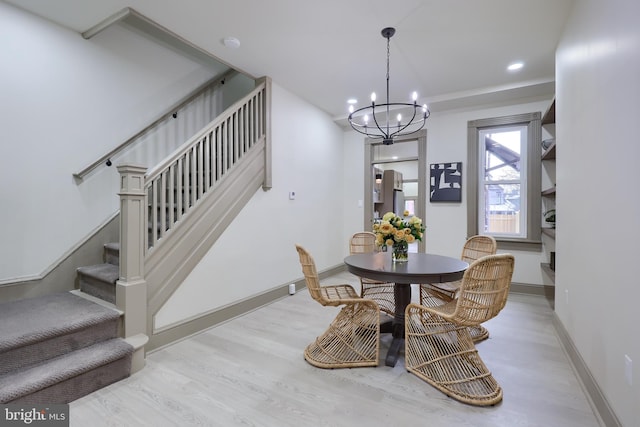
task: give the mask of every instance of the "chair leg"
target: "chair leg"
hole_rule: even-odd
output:
[[[379,328],[380,310],[375,302],[369,301],[348,305],[342,308],[327,330],[305,349],[304,356],[308,363],[321,368],[337,368],[377,366],[379,361]]]
[[[480,342],[489,338],[489,332],[486,328],[481,325],[477,325],[477,326],[468,327],[469,332],[474,343],[476,343]]]
[[[408,307],[405,322],[405,361],[407,370],[430,384],[447,395],[462,402],[478,406],[494,405],[502,400],[502,390],[480,357],[471,338],[468,327],[455,325],[436,315],[422,309],[419,305],[412,304]]]

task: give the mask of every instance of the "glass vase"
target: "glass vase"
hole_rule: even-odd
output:
[[[408,246],[407,242],[397,242],[393,244],[392,251],[392,258],[393,262],[408,262]]]

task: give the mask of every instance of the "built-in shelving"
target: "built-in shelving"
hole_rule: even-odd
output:
[[[542,160],[555,160],[556,158],[556,144],[554,141],[549,148],[543,152],[542,156]]]
[[[547,110],[543,115],[541,123],[542,125],[553,124],[555,123],[555,96],[552,102]]]
[[[545,227],[541,228],[542,233],[550,237],[555,239],[556,234],[555,229],[555,228],[554,228]]]
[[[541,122],[547,133],[552,136],[551,143],[541,154],[541,160],[546,161],[543,167],[543,173],[545,173],[547,185],[552,184],[549,188],[544,189],[540,194],[544,199],[542,203],[543,210],[547,211],[555,208],[556,189],[555,182],[555,168],[556,152],[555,129],[555,97],[549,107],[543,116]],[[544,239],[545,251],[550,258],[554,255],[556,234],[555,228],[542,226],[541,233],[548,238]],[[541,268],[549,277],[554,284],[555,282],[555,271],[551,267],[549,263],[541,263]]]
[[[541,267],[543,271],[547,273],[551,279],[555,282],[555,271],[551,269],[550,264],[546,263],[541,263]]]

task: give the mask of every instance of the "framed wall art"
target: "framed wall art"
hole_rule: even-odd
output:
[[[430,202],[461,202],[462,190],[462,162],[455,162],[451,163],[438,163],[430,165]]]

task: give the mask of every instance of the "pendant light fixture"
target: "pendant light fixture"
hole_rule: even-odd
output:
[[[430,113],[426,104],[419,106],[417,102],[418,94],[413,92],[413,103],[389,103],[389,70],[390,48],[390,39],[395,33],[395,28],[387,27],[381,31],[382,36],[387,39],[387,62],[386,85],[386,104],[376,104],[376,95],[374,91],[371,96],[371,105],[357,109],[352,104],[349,108],[349,115],[348,120],[353,129],[373,139],[381,139],[384,145],[390,145],[394,143],[394,138],[415,133],[423,128]],[[404,109],[411,108],[410,113],[411,119],[403,121],[400,113],[392,119],[393,110]]]

